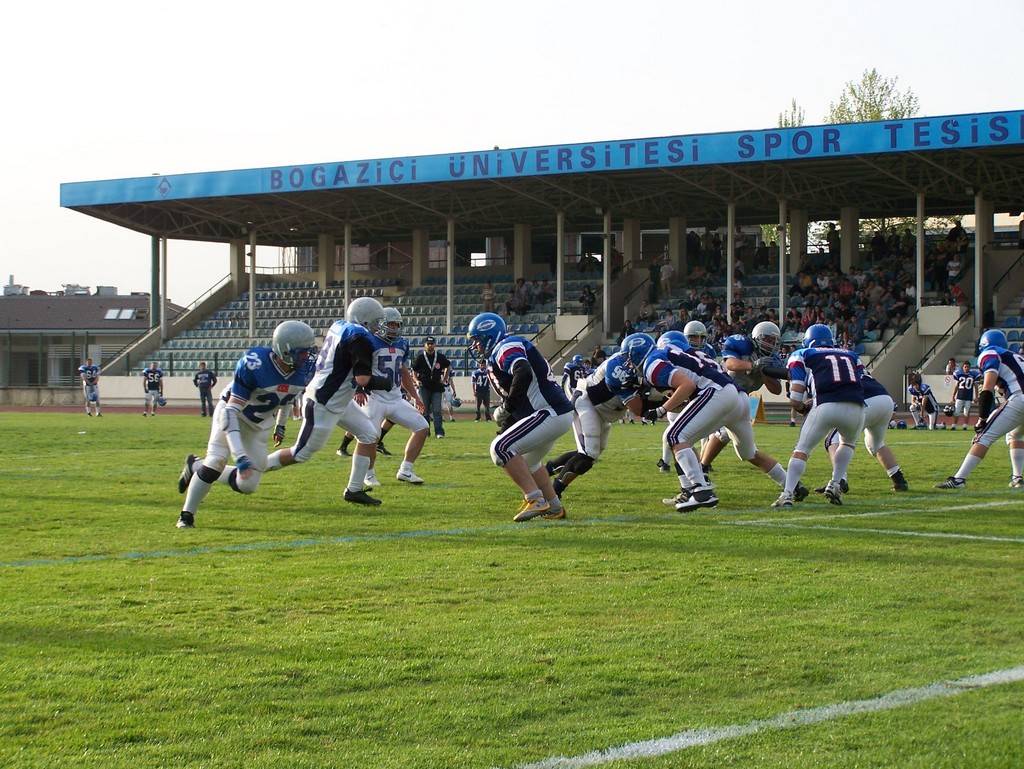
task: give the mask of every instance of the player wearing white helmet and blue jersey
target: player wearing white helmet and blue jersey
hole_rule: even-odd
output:
[[[177,528],[193,528],[196,510],[216,481],[227,484],[236,492],[250,494],[257,490],[262,474],[266,471],[268,440],[275,425],[273,413],[286,414],[287,409],[281,409],[303,393],[313,374],[312,362],[316,352],[315,336],[308,324],[295,320],[282,322],[275,330],[271,347],[257,346],[247,351],[237,363],[232,381],[224,390],[214,410],[210,437],[205,456],[200,460],[190,454],[179,477],[178,491],[187,495],[177,523]],[[276,442],[283,438],[284,428],[279,421],[275,431]],[[235,466],[227,466],[228,455],[235,457]]]
[[[979,418],[975,427],[976,434],[971,447],[957,472],[938,485],[942,489],[964,488],[969,475],[985,456],[990,446],[1001,436],[1006,434],[1012,466],[1010,488],[1024,488],[1024,386],[1024,356],[1011,351],[1004,333],[997,329],[989,329],[980,336],[977,366],[983,377],[978,402]],[[1005,395],[1005,400],[998,408],[994,408],[995,392],[997,385]]]
[[[834,428],[842,444],[850,450],[835,454],[832,477],[823,493],[832,504],[841,504],[841,479],[845,477],[857,438],[864,426],[864,392],[861,380],[863,367],[856,353],[836,347],[830,328],[823,324],[814,324],[805,331],[802,347],[792,353],[787,363],[791,382],[790,399],[794,406],[807,415],[788,466],[785,488],[772,507],[792,507],[795,500],[795,491],[806,468],[806,461],[811,451]]]
[[[508,334],[505,320],[495,313],[483,312],[474,317],[467,330],[470,352],[475,358],[486,357],[489,377],[495,391],[504,401],[494,415],[501,433],[491,442],[490,452],[493,463],[502,468],[523,492],[524,500],[513,520],[521,522],[540,516],[551,519],[565,518],[565,512],[544,464],[544,459],[558,438],[572,427],[573,406],[553,378],[546,360],[531,342],[522,337]]]
[[[718,358],[718,352],[708,341],[709,334],[707,328],[703,322],[695,320],[691,320],[685,325],[682,333],[686,340],[692,350],[700,352],[712,359]]]

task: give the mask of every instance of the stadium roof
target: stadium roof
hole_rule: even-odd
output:
[[[862,219],[915,214],[915,192],[925,192],[928,215],[973,212],[975,193],[981,192],[1000,211],[1020,211],[1024,186],[1024,110],[861,123],[812,126],[442,154],[61,184],[61,205],[140,232],[177,239],[221,241],[243,238],[255,228],[259,245],[313,245],[321,233],[340,234],[348,222],[359,239],[407,239],[413,227],[442,231],[446,218],[455,218],[460,235],[501,233],[519,222],[553,230],[556,210],[564,210],[573,229],[601,230],[602,209],[640,221],[642,227],[665,227],[670,216],[686,215],[690,227],[723,223],[727,201],[735,201],[738,224],[776,222],[780,197],[792,208],[806,208],[810,219],[836,219],[841,206],[858,206]]]

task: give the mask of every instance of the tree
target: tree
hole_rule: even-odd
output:
[[[805,124],[805,112],[803,108],[799,106],[794,97],[786,111],[778,113],[778,127],[783,128],[802,126]]]
[[[838,101],[831,103],[825,119],[827,123],[846,123],[901,119],[915,116],[919,112],[920,105],[916,94],[910,89],[900,90],[898,86],[898,78],[886,78],[880,75],[876,69],[864,70],[859,82],[847,81]]]

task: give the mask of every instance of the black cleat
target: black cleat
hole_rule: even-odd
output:
[[[958,478],[955,476],[949,476],[945,481],[935,486],[935,488],[942,489],[961,489],[966,487],[966,480]]]
[[[181,529],[190,528],[194,528],[194,514],[186,511],[182,511],[176,524],[176,528]]]
[[[181,495],[186,492],[194,473],[192,467],[197,458],[194,454],[189,454],[186,458],[183,468],[179,476],[178,483],[178,490]]]
[[[704,507],[716,507],[719,501],[712,487],[706,487],[693,490],[688,499],[677,503],[675,507],[678,512],[685,512]]]
[[[909,491],[909,486],[902,472],[903,471],[897,471],[891,478],[893,491],[901,492],[902,491]]]
[[[845,494],[849,492],[849,487],[847,479],[843,478],[839,482],[839,486],[842,493]]]
[[[661,458],[658,459],[657,466],[660,472],[667,473],[672,470],[672,466],[667,463]]]
[[[353,491],[346,489],[344,493],[344,500],[352,503],[373,506],[378,506],[382,504],[382,500],[371,497],[363,490]]]
[[[799,482],[797,486],[794,490],[794,500],[797,502],[801,502],[806,499],[810,492],[809,488]],[[816,490],[819,493],[824,493],[824,487],[820,491]]]
[[[382,440],[377,445],[377,453],[387,456],[391,456],[393,454],[385,446]]]

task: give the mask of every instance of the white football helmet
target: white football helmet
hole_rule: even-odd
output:
[[[399,310],[395,307],[384,307],[384,330],[385,334],[384,339],[390,342],[395,342],[401,337],[402,321],[402,316]]]
[[[350,302],[345,311],[345,318],[348,322],[360,325],[383,339],[386,333],[384,309],[380,302],[371,297],[360,297]]]
[[[317,353],[316,337],[311,327],[304,322],[296,320],[288,320],[279,324],[274,330],[271,347],[274,354],[285,364],[294,369],[298,369]]]
[[[751,333],[751,339],[755,346],[763,356],[771,356],[776,354],[778,350],[781,336],[781,332],[777,324],[769,321],[762,321],[755,325]]]
[[[701,321],[693,320],[687,323],[684,328],[683,333],[691,347],[699,350],[703,348],[707,341],[708,333],[706,326]]]

